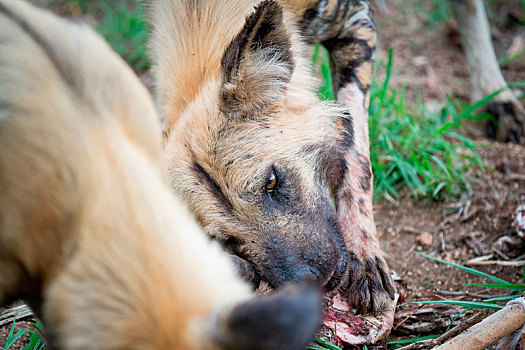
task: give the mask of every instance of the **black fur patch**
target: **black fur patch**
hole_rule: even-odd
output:
[[[348,252],[349,270],[349,277],[347,281],[339,287],[340,293],[349,295],[350,300],[355,308],[357,308],[359,312],[364,313],[368,311],[379,311],[380,305],[375,305],[374,303],[377,296],[386,293],[393,299],[395,290],[387,273],[386,266],[380,257],[370,257],[361,261],[354,253]]]
[[[361,91],[367,91],[370,86],[362,86],[356,75],[356,69],[365,62],[372,61],[373,53],[375,48],[369,46],[366,40],[351,38],[335,38],[327,40],[323,44],[331,54],[331,65],[334,77],[334,91],[339,91],[346,83],[357,83]],[[334,61],[332,58],[335,56],[331,53],[339,51],[348,52],[344,56],[348,58],[344,62]],[[359,49],[350,52],[350,47],[351,45]]]
[[[242,81],[243,64],[245,61],[244,57],[250,52],[254,53],[262,49],[270,47],[277,52],[279,52],[279,64],[286,65],[290,73],[288,76],[278,78],[289,81],[295,65],[291,51],[291,44],[289,35],[283,23],[283,15],[281,6],[276,1],[264,1],[256,7],[254,12],[247,18],[244,27],[228,46],[224,54],[221,62],[222,76],[223,84],[231,84],[236,85],[241,89],[257,89],[257,86],[249,86],[249,82]],[[244,98],[244,94],[237,96],[236,90],[226,89],[222,89],[221,94],[222,100],[221,107],[224,113],[236,112],[245,113],[252,112],[245,110],[237,110],[241,104],[249,104],[251,101],[240,101],[239,98]],[[273,60],[273,56],[267,58]],[[265,59],[262,56],[257,59]]]
[[[359,211],[363,216],[368,217],[369,215],[369,213],[365,211],[364,205],[365,207],[365,202],[363,198],[359,198],[358,203],[358,207]],[[368,239],[368,235],[365,231],[364,233],[363,231],[364,237]]]
[[[255,288],[259,285],[260,281],[260,276],[256,271],[252,264],[247,261],[236,255],[228,255],[242,278],[251,285]]]
[[[360,159],[359,162],[362,172],[361,178],[360,181],[360,185],[363,190],[363,191],[367,192],[371,189],[371,185],[372,175],[370,168],[370,163],[368,160]]]
[[[387,273],[386,266],[384,262],[378,257],[376,257],[376,264],[378,267],[379,272],[381,277],[382,284],[387,292],[390,296],[393,300],[395,296],[395,288],[390,277]]]
[[[336,5],[334,8],[330,3],[330,13],[327,13],[326,9],[328,1],[319,1],[306,10],[298,24],[304,36],[308,43],[317,43],[331,37],[338,37],[341,31],[342,25],[347,17],[350,9],[355,4],[350,0],[338,0]]]
[[[353,120],[349,112],[345,110],[344,115],[346,117],[341,119],[343,124],[344,130],[345,132],[343,137],[342,146],[347,150],[351,149],[354,145],[354,135]]]
[[[193,165],[193,171],[198,177],[201,181],[203,183],[207,186],[210,192],[213,196],[222,206],[228,214],[232,214],[233,210],[233,206],[229,200],[224,194],[220,187],[217,183],[205,170],[199,163],[195,161]]]
[[[295,349],[304,349],[312,339],[319,326],[321,317],[321,295],[317,287],[310,283],[303,283],[298,285],[290,286],[269,296],[252,299],[233,308],[226,316],[218,319],[219,324],[215,327],[224,331],[215,335],[215,341],[220,348],[235,350],[261,350],[272,349],[276,350]]]
[[[519,113],[512,102],[498,102],[492,101],[486,105],[483,109],[484,112],[492,115],[495,119],[489,121],[486,126],[486,132],[489,137],[495,139],[498,133],[498,128],[503,127],[499,125],[502,118],[512,118],[511,122],[500,123],[505,126],[504,134],[504,139],[499,141],[520,143],[525,136],[524,120],[519,120],[518,115]]]
[[[299,27],[302,28],[304,28],[308,26],[314,19],[318,17],[318,10],[315,8],[311,8],[307,10],[306,10],[303,16],[303,17],[299,23]]]
[[[334,228],[332,234],[336,240],[339,245],[340,253],[341,251],[342,260],[338,263],[335,271],[332,277],[324,287],[328,291],[334,290],[340,286],[343,281],[347,278],[348,270],[347,266],[348,264],[348,257],[346,253],[346,247],[343,236],[338,223],[332,216],[327,219]]]

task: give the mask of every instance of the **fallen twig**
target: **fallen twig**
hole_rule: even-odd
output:
[[[459,222],[465,222],[471,219],[472,218],[481,211],[486,211],[486,209],[485,209],[476,208],[471,211],[465,210],[458,214],[453,216],[454,217],[449,217],[445,219],[440,223],[439,228],[442,228],[449,224]]]
[[[517,261],[507,261],[497,260],[493,260],[491,261],[469,261],[465,264],[468,266],[485,265],[511,266],[514,267],[525,266],[525,260]]]
[[[397,310],[395,316],[396,322],[393,331],[396,335],[427,334],[438,332],[442,332],[452,321],[454,326],[460,323],[462,318],[454,319],[457,314],[462,311],[460,307],[452,305],[427,305],[423,306],[413,307],[403,310]]]
[[[507,174],[505,177],[505,180],[521,180],[525,181],[525,174],[520,174],[515,173],[511,174]]]
[[[467,319],[463,321],[459,324],[437,338],[433,339],[429,339],[406,346],[399,350],[416,350],[430,349],[441,344],[449,339],[454,337],[461,333],[470,327],[481,321],[484,315],[480,312]]]
[[[494,295],[484,294],[474,293],[467,291],[447,291],[436,288],[435,290],[436,294],[444,296],[470,296],[475,298],[486,299],[494,298],[499,297],[506,296],[509,294],[504,294]]]
[[[498,255],[505,260],[508,261],[510,260],[510,258],[498,249],[496,247],[492,247],[492,250]]]
[[[413,252],[416,247],[416,246],[414,243],[409,250],[408,249],[407,253],[404,254],[404,258],[406,258]]]
[[[418,309],[414,309],[414,310],[406,315],[406,317],[397,323],[398,324],[393,327],[393,330],[395,330],[400,326],[405,323],[408,319],[418,312]]]
[[[511,334],[524,325],[525,321],[525,298],[519,298],[508,303],[503,309],[498,311],[454,338],[448,341],[444,344],[433,349],[436,350],[455,350],[459,349],[466,350],[479,350],[484,349],[502,338]]]
[[[423,230],[419,230],[412,227],[406,226],[405,226],[401,228],[400,232],[405,232],[415,234],[420,234],[424,232]]]
[[[473,262],[486,261],[491,259],[495,256],[493,254],[489,254],[489,255],[480,256],[469,260],[469,262]],[[467,263],[468,265],[468,262]]]
[[[32,311],[28,306],[24,304],[25,305],[20,305],[12,308],[6,309],[0,312],[0,326],[2,326],[11,323],[16,317],[16,320],[20,320],[28,317],[33,315]]]

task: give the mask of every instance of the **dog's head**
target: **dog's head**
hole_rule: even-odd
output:
[[[343,242],[338,230],[335,209],[331,199],[330,179],[340,171],[337,160],[342,140],[352,135],[340,135],[335,124],[336,117],[341,117],[341,110],[333,105],[320,101],[313,90],[316,84],[311,75],[309,66],[298,44],[300,40],[285,22],[281,6],[271,1],[259,5],[238,34],[228,45],[222,58],[220,78],[210,80],[188,105],[175,127],[168,133],[166,143],[167,157],[173,186],[188,202],[197,219],[211,237],[223,243],[226,249],[234,255],[246,274],[255,281],[262,280],[277,288],[285,282],[311,278],[316,279],[329,290],[338,286],[346,267]]]

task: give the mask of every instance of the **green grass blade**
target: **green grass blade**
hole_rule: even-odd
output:
[[[416,252],[416,253],[425,257],[439,262],[447,265],[455,267],[462,270],[479,276],[484,277],[500,284],[508,285],[512,285],[510,283],[506,281],[490,275],[474,269],[457,264],[445,261],[441,259],[434,257],[433,257],[422,252]]]
[[[5,348],[4,346],[3,350],[7,350],[18,340],[25,334],[29,332],[31,332],[27,329],[21,329],[13,336],[8,337],[8,338],[6,341]]]
[[[503,88],[498,90],[497,90],[490,94],[469,105],[467,105],[465,109],[459,114],[466,117],[467,117],[473,114],[474,114],[475,110],[481,108],[491,101],[498,95],[507,88]]]
[[[313,341],[319,345],[312,344],[315,346],[321,345],[320,349],[327,350],[341,350],[341,348],[335,345],[330,342],[322,340],[322,339],[317,338]]]
[[[412,344],[421,341],[430,339],[434,339],[440,336],[440,334],[435,335],[419,336],[418,337],[407,339],[403,339],[394,341],[390,341],[387,343],[391,345],[400,344]]]
[[[499,310],[505,307],[500,305],[495,304],[480,302],[463,301],[455,300],[439,300],[437,301],[424,301],[410,302],[399,305],[398,306],[410,304],[427,304],[450,305],[457,305],[465,308],[478,309],[482,309]]]
[[[15,316],[12,322],[12,325],[8,335],[7,339],[10,339],[13,335],[15,327],[16,317],[17,319],[17,314],[15,314]]]
[[[508,301],[521,297],[521,295],[517,294],[519,295],[513,295],[498,297],[488,299],[484,299],[484,302],[493,302]]]
[[[389,49],[388,58],[386,72],[386,76],[383,85],[383,89],[381,92],[380,97],[380,101],[384,103],[386,93],[389,83],[391,76],[393,64],[393,49],[391,48]]]
[[[460,312],[453,317],[447,327],[445,331],[446,333],[450,329],[453,323],[463,314],[471,310],[471,308],[466,308],[466,309]]]

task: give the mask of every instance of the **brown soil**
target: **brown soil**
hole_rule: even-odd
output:
[[[481,150],[486,168],[486,173],[477,172],[480,181],[473,183],[472,196],[463,198],[457,203],[417,200],[407,197],[395,203],[383,201],[376,204],[376,216],[386,252],[389,256],[390,266],[397,272],[399,276],[407,281],[411,290],[410,298],[425,298],[434,297],[434,289],[466,290],[464,286],[458,286],[457,283],[488,283],[472,275],[425,258],[413,252],[418,251],[452,262],[463,264],[476,257],[492,254],[491,260],[512,260],[520,256],[523,260],[525,245],[510,245],[499,242],[503,236],[517,237],[512,222],[512,215],[517,206],[525,202],[525,155],[523,147],[515,145],[493,144]],[[522,268],[510,267],[475,267],[510,282],[519,282]],[[508,167],[521,170],[507,174],[498,170],[504,167]],[[423,242],[418,238],[426,233],[432,237],[431,243]]]
[[[11,350],[22,350],[25,345],[29,343],[29,338],[28,334],[24,334],[16,343],[9,348]],[[14,335],[19,331],[23,329],[32,329],[31,326],[34,325],[34,321],[17,321],[15,325],[13,335]],[[8,338],[9,333],[12,327],[12,324],[7,327],[0,327],[0,339],[1,339],[0,343],[3,347],[5,345],[4,341]]]
[[[376,204],[376,219],[392,268],[412,286],[411,297],[427,297],[429,288],[433,286],[451,287],[451,283],[464,281],[465,276],[456,270],[432,262],[409,252],[419,250],[452,261],[463,263],[479,255],[495,253],[495,259],[504,260],[505,256],[496,254],[493,246],[498,238],[504,235],[515,235],[515,230],[511,225],[513,212],[517,205],[525,202],[525,147],[513,144],[503,144],[480,138],[479,141],[488,145],[479,149],[486,167],[485,172],[473,169],[471,175],[480,179],[473,183],[472,196],[463,198],[457,203],[438,202],[412,198],[408,195],[393,204],[383,199]],[[413,99],[420,92],[425,105],[443,101],[451,95],[468,100],[468,68],[460,47],[455,25],[452,21],[433,23],[428,23],[428,14],[431,8],[430,1],[414,0],[389,0],[387,12],[375,9],[375,17],[380,37],[378,60],[384,59],[389,47],[393,48],[396,71],[391,83],[395,87],[406,85]],[[493,28],[493,41],[499,57],[503,56],[513,41],[520,37],[525,40],[525,27],[513,23],[511,19],[517,9],[508,7],[508,21],[500,20],[506,27]],[[509,82],[525,79],[525,59],[520,59],[502,71]],[[518,282],[517,269],[502,269],[494,267],[486,271]],[[423,247],[417,241],[418,235],[427,232],[433,236],[432,245]],[[499,251],[511,258],[525,253],[518,248],[501,247]],[[516,1],[514,7],[521,8]]]
[[[16,335],[20,330],[24,329],[33,330],[32,326],[35,324],[36,320],[34,317],[27,317],[23,318],[17,318],[16,322],[13,330],[13,322],[0,327],[0,349],[3,349],[5,346],[10,332],[13,331],[12,336]],[[13,350],[22,350],[24,346],[28,344],[30,339],[28,334],[26,333],[8,349]],[[13,307],[18,306],[22,304],[21,302],[17,302],[7,307]],[[3,308],[0,308],[0,312],[4,310]]]
[[[525,251],[525,241],[515,244],[502,243],[508,238],[517,238],[516,231],[512,224],[512,215],[518,204],[525,204],[525,147],[516,145],[496,143],[482,138],[482,132],[475,132],[476,138],[488,146],[479,149],[486,167],[485,172],[472,168],[471,175],[480,179],[472,184],[472,195],[460,199],[457,203],[432,201],[412,198],[407,192],[398,202],[379,201],[375,207],[375,215],[384,248],[388,255],[388,262],[407,286],[407,301],[450,299],[480,301],[472,296],[459,296],[447,295],[446,291],[466,292],[492,295],[506,292],[460,285],[460,283],[489,283],[490,281],[434,261],[414,253],[420,251],[447,261],[463,264],[479,256],[492,255],[491,260],[523,260]],[[388,0],[388,11],[381,11],[376,8],[376,22],[380,36],[378,58],[384,60],[390,47],[394,50],[395,75],[392,80],[392,87],[407,86],[408,100],[414,102],[419,93],[427,106],[439,106],[449,95],[468,101],[468,67],[461,48],[456,24],[452,21],[429,23],[430,1],[414,0]],[[494,44],[498,57],[504,56],[514,41],[525,40],[525,27],[516,24],[514,15],[522,9],[517,2],[508,6],[501,6],[496,15],[496,26],[492,26]],[[496,265],[472,267],[513,283],[523,282],[520,275],[524,267],[503,267]],[[525,79],[525,57],[507,66],[502,72],[509,83]],[[425,335],[420,328],[417,334],[409,333],[403,327],[406,320],[398,318],[391,338]],[[428,327],[428,334],[438,334],[444,330],[447,322],[440,327]],[[401,307],[401,311],[408,308],[418,309],[412,305]],[[458,313],[459,309],[447,319]]]
[[[381,200],[376,204],[376,219],[384,248],[388,255],[389,264],[407,286],[407,301],[430,299],[449,299],[478,300],[469,296],[458,297],[438,294],[437,289],[444,291],[468,291],[480,294],[498,294],[493,290],[463,286],[458,283],[488,283],[484,279],[433,261],[414,253],[418,251],[452,262],[463,264],[479,256],[492,255],[491,260],[512,260],[523,256],[525,249],[524,241],[516,245],[502,243],[502,237],[516,238],[515,229],[512,225],[512,214],[517,205],[525,203],[525,147],[516,145],[495,143],[488,140],[479,139],[489,145],[480,149],[486,169],[484,173],[474,168],[471,175],[480,178],[473,185],[471,196],[462,198],[456,203],[411,198],[408,193],[395,203]],[[392,87],[407,85],[408,100],[414,102],[419,92],[427,105],[438,105],[451,95],[468,101],[468,68],[460,47],[456,26],[453,21],[429,23],[430,1],[422,0],[389,0],[387,12],[376,9],[375,16],[380,35],[379,58],[384,60],[389,47],[394,49],[395,75],[392,80]],[[518,26],[515,19],[522,12],[518,0],[502,7],[496,13],[496,26],[492,27],[494,44],[499,58],[504,56],[513,43],[520,40],[525,41],[525,26]],[[474,267],[510,282],[519,283],[522,267],[503,267],[496,265]],[[525,58],[506,66],[503,72],[508,81],[525,80]],[[406,337],[407,332],[398,321],[393,332],[393,338]],[[10,330],[9,325],[0,328],[0,347]],[[33,320],[17,322],[16,329],[30,328]],[[445,327],[429,327],[428,332],[442,332]],[[11,349],[21,349],[27,339]],[[418,331],[414,336],[425,334]]]

